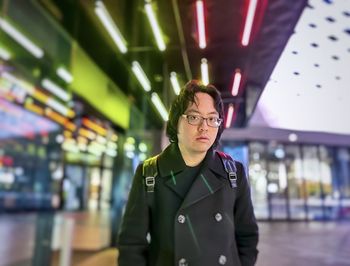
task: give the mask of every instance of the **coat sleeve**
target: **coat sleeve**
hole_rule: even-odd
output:
[[[142,165],[139,165],[135,173],[129,196],[118,237],[118,247],[119,251],[118,264],[120,266],[128,266],[132,265],[145,266],[147,265],[148,251],[148,242],[146,238],[149,230],[149,217],[144,181],[142,175]]]
[[[257,225],[253,209],[250,192],[250,188],[246,174],[243,166],[241,163],[237,163],[238,183],[238,193],[236,201],[234,213],[235,225],[235,234],[238,251],[240,259],[242,266],[251,266],[255,264],[257,257],[258,252],[257,248],[258,240],[258,225]]]

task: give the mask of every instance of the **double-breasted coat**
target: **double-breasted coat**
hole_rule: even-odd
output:
[[[258,229],[252,207],[248,182],[242,164],[236,161],[237,173],[237,188],[231,188],[227,174],[217,153],[209,149],[200,169],[189,190],[184,194],[179,184],[186,176],[186,166],[176,143],[172,143],[158,156],[158,173],[153,193],[147,192],[142,173],[142,164],[137,168],[130,193],[119,235],[118,245],[119,251],[119,266],[168,266],[172,265],[187,266],[212,266],[216,265],[243,266],[254,265],[257,257]],[[150,196],[153,203],[149,207]],[[150,239],[146,238],[149,233]]]

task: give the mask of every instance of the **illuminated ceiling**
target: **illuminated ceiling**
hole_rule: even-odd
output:
[[[266,0],[246,0],[228,1],[224,0],[186,1],[171,0],[167,1],[151,1],[166,47],[164,51],[159,50],[147,17],[146,5],[144,0],[129,1],[125,0],[104,0],[103,3],[126,43],[127,51],[122,51],[116,46],[96,14],[96,1],[39,0],[42,5],[88,53],[105,72],[124,92],[145,117],[147,122],[146,127],[164,127],[161,118],[151,101],[152,92],[157,92],[165,106],[169,108],[171,102],[175,95],[170,82],[171,72],[176,72],[181,86],[190,79],[201,79],[201,60],[206,59],[208,63],[209,81],[218,87],[224,99],[226,113],[230,104],[235,108],[231,127],[244,127],[250,114],[246,114],[246,109],[255,106],[256,98],[247,105],[247,92],[253,87],[262,91],[302,11],[306,4],[306,0],[289,1],[281,0],[270,1]],[[196,8],[198,2],[203,2],[203,8],[206,38],[206,48],[200,48]],[[140,64],[150,83],[151,91],[146,93],[133,74],[131,67],[135,60]],[[245,46],[241,43],[251,2],[256,4],[249,44]],[[236,97],[231,94],[234,75],[238,68],[243,77]]]
[[[249,127],[267,127],[306,131],[342,134],[350,134],[350,77],[349,73],[350,61],[350,1],[320,1],[312,0],[304,11],[295,29],[295,33],[291,37],[278,62],[264,90],[253,115],[249,122]]]

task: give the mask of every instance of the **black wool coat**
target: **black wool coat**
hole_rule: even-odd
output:
[[[158,156],[158,174],[155,185],[154,193],[147,192],[142,173],[142,164],[137,168],[124,215],[118,239],[119,256],[118,261],[118,266],[168,266],[172,265],[187,266],[212,266],[216,265],[243,266],[249,266],[254,265],[257,257],[258,228],[253,211],[248,181],[242,163],[236,162],[237,172],[237,188],[231,188],[227,174],[217,153],[211,149],[207,153],[199,172],[188,192],[184,195],[177,185],[185,176],[184,170],[186,166],[176,143],[172,143]],[[149,207],[147,197],[151,197],[152,203]],[[149,233],[150,239],[146,238]]]

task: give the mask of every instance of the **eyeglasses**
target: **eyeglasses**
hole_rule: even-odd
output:
[[[205,118],[199,115],[189,115],[183,114],[182,116],[186,119],[189,124],[197,126],[203,123],[204,120],[206,120],[207,125],[211,127],[218,128],[221,124],[223,120],[224,119],[219,118],[214,116]]]

